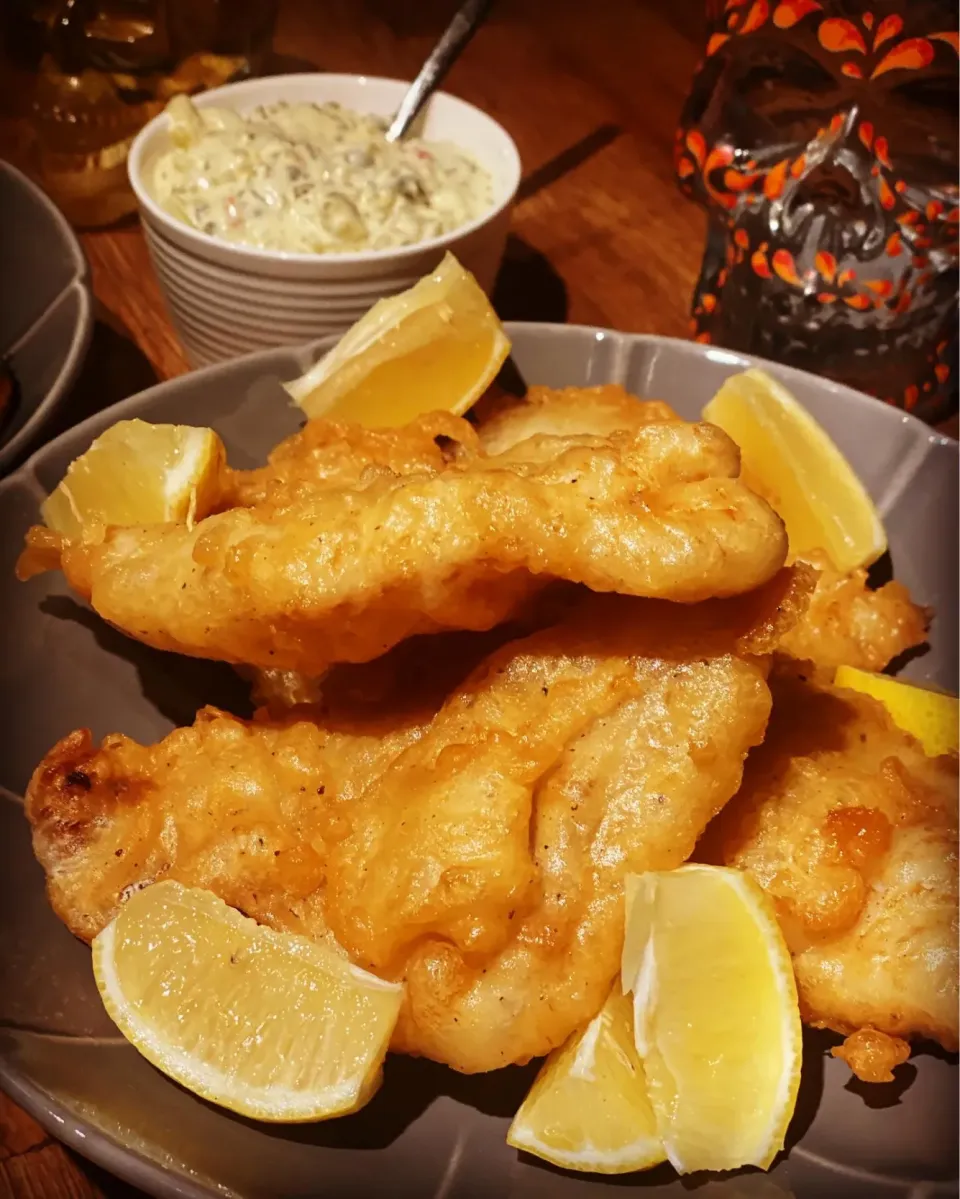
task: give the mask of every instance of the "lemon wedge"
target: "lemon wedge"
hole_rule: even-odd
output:
[[[703,410],[703,418],[723,429],[741,449],[743,481],[769,502],[785,523],[793,559],[811,551],[824,550],[838,571],[846,572],[871,564],[887,549],[886,535],[875,506],[857,476],[827,433],[781,384],[761,370],[753,369],[729,378]]]
[[[485,294],[471,274],[448,252],[434,274],[425,277],[405,292],[379,300],[306,375],[284,386],[308,416],[348,420],[370,427],[400,426],[430,411],[445,410],[459,415],[466,411],[491,383],[510,350],[509,341]]]
[[[617,984],[602,1010],[584,1030],[575,1034],[547,1059],[506,1135],[509,1144],[564,1168],[600,1173],[624,1173],[650,1168],[666,1159],[646,1092],[643,1070],[634,1045],[632,1007]]]
[[[916,738],[930,757],[959,751],[958,725],[960,721],[960,702],[956,696],[906,683],[885,675],[868,672],[848,666],[839,666],[835,675],[835,685],[871,695],[885,706],[896,725]]]
[[[206,516],[218,498],[225,451],[219,437],[210,428],[150,423],[140,420],[124,420],[113,425],[94,441],[87,451],[71,463],[63,480],[41,507],[44,523],[68,540],[79,540],[109,525],[127,526],[171,522],[192,522]]]
[[[737,870],[690,864],[674,871],[631,876],[627,881],[627,920],[622,962],[623,990],[633,992],[636,1046],[643,1063],[648,1093],[667,1157],[680,1174],[700,1170],[728,1170],[750,1165],[767,1168],[781,1147],[796,1103],[801,1063],[801,1026],[792,963],[771,904],[756,882]]]
[[[94,973],[103,1004],[122,1033],[149,1061],[186,1088],[212,1102],[257,1120],[295,1122],[316,1121],[358,1110],[377,1089],[382,1064],[401,1003],[402,987],[367,974],[327,946],[259,926],[207,891],[166,880],[134,894],[93,942]]]

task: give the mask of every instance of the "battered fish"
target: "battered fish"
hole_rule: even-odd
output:
[[[831,566],[825,556],[807,556],[820,572],[815,592],[803,619],[784,636],[782,650],[796,658],[811,661],[825,670],[833,670],[842,664],[870,671],[882,671],[900,654],[924,644],[931,615],[930,611],[913,603],[907,589],[894,580],[875,590],[868,589],[866,570],[857,570],[844,575]]]
[[[227,468],[222,479],[219,508],[248,507],[278,511],[322,490],[341,490],[360,487],[377,477],[437,476],[452,463],[466,464],[484,453],[471,425],[447,412],[435,412],[404,427],[373,429],[347,422],[316,420],[307,422],[302,429],[278,444],[271,452],[265,467],[240,471]]]
[[[535,437],[495,457],[470,448],[476,434],[463,420],[459,440],[444,434],[437,448],[447,464],[400,475],[383,463],[361,471],[353,481],[299,486],[300,468],[236,485],[262,487],[261,501],[215,514],[195,524],[108,529],[103,543],[66,546],[60,561],[69,584],[115,627],[156,648],[317,677],[334,661],[362,662],[376,657],[408,636],[448,629],[488,629],[506,619],[546,581],[563,578],[593,589],[688,602],[749,591],[770,579],[784,562],[786,542],[782,524],[769,507],[738,481],[739,454],[731,440],[714,426],[662,421],[608,437]],[[416,433],[401,429],[404,459],[411,458]],[[435,425],[427,421],[420,436],[433,441]]]
[[[868,588],[866,570],[839,573],[824,554],[807,554],[806,559],[821,573],[816,590],[805,615],[784,637],[783,651],[798,659],[809,660],[828,672],[843,664],[880,672],[897,656],[924,643],[932,613],[913,603],[905,586],[892,581],[877,589]],[[536,435],[609,435],[618,430],[635,430],[652,421],[679,419],[668,405],[659,400],[639,400],[618,384],[556,390],[532,386],[524,400],[512,400],[479,425],[480,442],[491,452],[500,452]]]
[[[927,1037],[954,1051],[958,1044],[957,757],[927,758],[919,744],[893,724],[884,708],[871,697],[814,682],[800,665],[780,663],[771,679],[774,711],[764,743],[749,757],[742,789],[709,830],[700,853],[712,860],[752,872],[772,897],[793,956],[804,1021],[849,1036],[839,1054],[866,1081],[889,1081],[892,1067],[907,1056],[909,1039]]]
[[[325,844],[338,810],[329,797],[361,791],[421,731],[415,722],[370,733],[319,728],[304,710],[272,723],[251,724],[212,708],[204,708],[191,728],[178,729],[156,745],[143,746],[119,734],[106,737],[97,749],[86,729],[74,732],[57,744],[37,769],[27,795],[27,814],[34,828],[34,849],[48,875],[48,892],[53,908],[74,934],[89,942],[112,918],[121,902],[132,892],[164,877],[209,889],[240,910],[273,927],[325,938],[321,899],[325,872]]]
[[[501,404],[496,412],[480,422],[479,435],[484,448],[491,454],[502,453],[530,437],[545,435],[567,437],[584,435],[609,436],[615,432],[633,430],[649,423],[680,419],[669,405],[660,400],[640,400],[619,384],[606,384],[594,387],[554,389],[533,385],[523,399]]]
[[[363,684],[364,702],[349,704],[350,684],[331,689],[325,707],[249,724],[207,709],[194,725],[149,748],[115,735],[95,749],[87,733],[73,733],[50,752],[31,780],[26,807],[55,911],[86,940],[109,921],[128,892],[164,877],[211,888],[232,905],[274,927],[334,939],[354,960],[408,984],[394,1049],[429,1056],[468,1073],[520,1062],[551,1050],[596,1013],[617,971],[622,935],[622,878],[629,871],[671,868],[686,859],[707,823],[738,788],[745,754],[763,735],[771,704],[762,660],[804,600],[804,581],[786,571],[751,596],[684,607],[664,602],[592,596],[556,626],[502,646],[441,698],[430,686],[403,711],[392,692]]]

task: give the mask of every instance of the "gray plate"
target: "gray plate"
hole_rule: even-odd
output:
[[[85,947],[73,939],[49,911],[17,798],[40,756],[67,730],[90,724],[98,737],[116,729],[147,742],[162,736],[174,723],[188,723],[202,702],[243,703],[231,671],[149,650],[117,634],[68,597],[57,574],[17,585],[11,573],[23,531],[37,516],[37,504],[96,435],[119,417],[211,424],[222,434],[235,465],[252,465],[299,422],[278,382],[299,375],[321,352],[319,346],[267,352],[157,386],[79,425],[43,449],[0,488],[2,644],[0,682],[5,697],[0,782],[9,792],[0,813],[0,1083],[53,1133],[101,1165],[158,1196],[434,1196],[445,1199],[611,1196],[622,1186],[653,1195],[680,1196],[694,1184],[709,1199],[769,1199],[836,1195],[851,1199],[922,1199],[956,1194],[957,1068],[953,1058],[922,1048],[892,1086],[872,1089],[852,1082],[845,1065],[827,1056],[828,1036],[808,1036],[800,1103],[786,1153],[771,1174],[677,1181],[669,1169],[613,1180],[563,1174],[514,1152],[503,1142],[507,1126],[533,1075],[529,1067],[469,1079],[427,1062],[390,1058],[382,1091],[361,1114],[321,1126],[257,1126],[197,1100],[157,1072],[118,1036],[99,1004]],[[908,677],[956,687],[957,445],[903,414],[834,384],[798,372],[772,367],[831,432],[878,502],[889,532],[896,571],[917,599],[938,609],[930,653],[908,663]],[[510,325],[516,363],[528,382],[586,385],[618,379],[639,395],[663,397],[693,418],[727,375],[749,364],[740,356],[684,342],[566,326]]]
[[[87,282],[87,264],[74,233],[52,201],[20,172],[0,160],[0,324],[0,358],[8,362],[18,385],[14,410],[0,422],[0,473],[22,458],[65,397],[83,361],[93,329],[92,302]]]

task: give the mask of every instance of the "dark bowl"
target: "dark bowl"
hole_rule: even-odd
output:
[[[233,707],[246,699],[231,670],[150,650],[116,633],[68,596],[59,574],[17,585],[11,574],[23,532],[37,517],[37,504],[96,435],[121,416],[212,425],[222,434],[235,465],[252,465],[300,422],[279,382],[301,374],[325,347],[322,343],[301,349],[269,351],[179,378],[126,401],[56,438],[0,487],[0,518],[3,528],[0,598],[5,616],[0,668],[5,717],[0,768],[0,900],[0,1084],[51,1132],[81,1153],[157,1196],[322,1196],[546,1199],[614,1195],[626,1188],[641,1194],[683,1196],[693,1185],[705,1199],[905,1198],[957,1195],[957,1070],[955,1060],[920,1046],[897,1084],[875,1088],[856,1085],[844,1064],[828,1056],[829,1035],[807,1034],[802,1094],[787,1150],[771,1173],[677,1180],[669,1168],[618,1179],[565,1174],[518,1154],[504,1143],[508,1124],[533,1076],[530,1067],[467,1078],[430,1063],[391,1057],[379,1096],[357,1116],[316,1126],[260,1126],[210,1106],[166,1079],[124,1042],[103,1011],[93,981],[88,951],[56,920],[45,899],[42,872],[33,859],[19,798],[35,763],[62,734],[89,725],[97,736],[120,730],[142,741],[156,740],[207,701]],[[888,529],[893,565],[916,599],[937,609],[930,651],[906,667],[908,677],[957,688],[957,446],[911,417],[821,378],[770,366],[831,432],[877,501]],[[751,364],[739,355],[690,343],[571,327],[510,325],[515,362],[526,380],[555,386],[620,381],[639,395],[666,398],[686,417],[695,417],[726,376]]]
[[[0,473],[23,458],[68,392],[84,360],[93,327],[93,309],[86,260],[71,227],[50,199],[18,170],[0,160],[0,367],[10,386],[10,397],[0,413]]]

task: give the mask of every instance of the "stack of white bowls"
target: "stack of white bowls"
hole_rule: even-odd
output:
[[[467,151],[492,175],[494,206],[480,218],[444,236],[403,248],[328,255],[269,251],[225,241],[188,226],[164,211],[150,194],[153,163],[170,146],[168,118],[163,113],[144,127],[131,148],[128,173],[138,200],[146,240],[175,328],[194,367],[268,347],[298,343],[346,330],[379,298],[402,291],[433,269],[450,249],[489,293],[504,252],[510,207],[520,179],[520,159],[512,139],[497,122],[470,104],[441,91],[429,100],[421,134],[426,140],[452,142]],[[230,85],[198,95],[194,103],[232,108],[241,112],[276,102],[336,102],[355,111],[391,116],[409,85],[402,81],[362,76],[319,73],[270,77]]]

